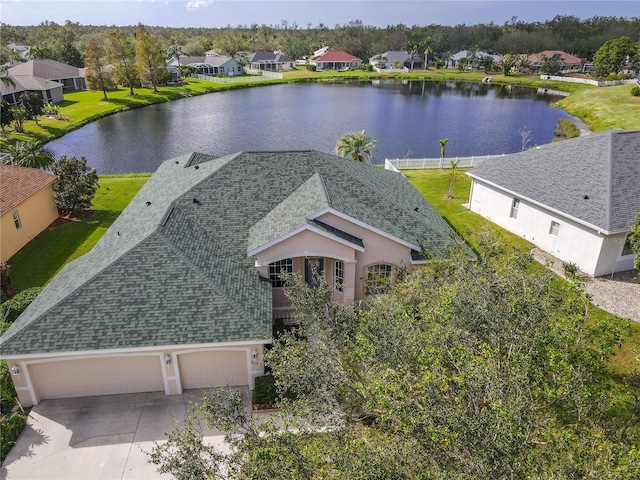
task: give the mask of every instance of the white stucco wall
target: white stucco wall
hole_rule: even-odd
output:
[[[633,256],[620,257],[625,234],[607,236],[581,224],[522,199],[518,211],[517,218],[511,218],[511,209],[514,196],[473,178],[472,191],[470,201],[470,209],[500,226],[522,237],[565,262],[573,262],[585,273],[596,276],[608,274],[614,271],[629,270],[633,265]],[[550,234],[550,228],[552,220],[559,224],[558,236]]]

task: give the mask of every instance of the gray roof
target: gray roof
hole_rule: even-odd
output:
[[[17,76],[9,75],[8,77],[13,83],[4,84],[6,83],[0,81],[0,94],[5,95],[12,93],[27,91],[40,91],[54,89],[60,87],[64,87],[62,83],[31,76]]]
[[[382,56],[386,58],[386,62],[396,63],[399,62],[410,62],[410,54],[405,51],[388,51],[381,54]],[[414,55],[414,63],[422,63],[422,57],[418,55]],[[374,61],[377,56],[372,56],[374,57],[370,57],[370,60]]]
[[[257,275],[253,257],[248,256],[251,245],[269,240],[269,228],[288,230],[303,221],[328,234],[360,246],[362,240],[307,216],[327,205],[413,245],[423,247],[435,255],[441,255],[454,241],[451,230],[401,174],[316,151],[287,151],[283,152],[243,152],[218,158],[202,154],[189,154],[164,162],[90,252],[64,267],[0,340],[1,354],[6,355],[262,340],[271,337],[271,283]]]
[[[516,196],[527,199],[561,213],[595,229],[608,233],[623,232],[628,230],[640,208],[640,131],[629,131],[613,130],[601,133],[550,144],[520,153],[487,160],[467,173],[471,177],[494,185]]]
[[[20,64],[10,68],[8,71],[11,76],[32,76],[50,80],[55,80],[67,78],[74,78],[84,76],[80,68],[76,67],[49,59],[35,59]]]
[[[251,63],[283,63],[294,62],[291,58],[285,55],[272,52],[255,52],[247,57]]]

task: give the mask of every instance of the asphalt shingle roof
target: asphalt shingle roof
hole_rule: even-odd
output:
[[[487,160],[467,173],[471,177],[490,183],[519,197],[528,199],[573,218],[593,228],[610,233],[627,231],[633,222],[636,212],[640,211],[640,131],[628,131],[614,130],[547,145],[520,153]]]
[[[20,64],[10,68],[8,71],[9,75],[18,76],[32,76],[50,80],[54,80],[66,78],[73,78],[83,76],[80,68],[76,67],[49,59],[35,59]]]
[[[247,255],[251,247],[303,222],[361,247],[363,240],[308,216],[327,205],[413,245],[426,248],[432,255],[441,255],[454,241],[450,229],[402,175],[316,151],[288,151],[284,152],[245,152],[218,158],[201,154],[189,154],[164,162],[101,239],[91,252],[64,267],[0,340],[2,355],[79,351],[261,340],[271,336],[271,282],[257,275],[254,258]]]
[[[26,200],[39,191],[55,182],[56,176],[38,169],[22,167],[21,166],[0,164],[0,216],[11,211]]]

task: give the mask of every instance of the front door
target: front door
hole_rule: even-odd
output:
[[[305,258],[305,282],[313,287],[317,287],[319,284],[319,279],[323,274],[323,258]]]

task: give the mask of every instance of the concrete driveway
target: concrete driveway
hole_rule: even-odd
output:
[[[200,400],[202,393],[199,389],[176,396],[167,396],[161,392],[51,400],[46,400],[32,409],[26,426],[2,466],[0,478],[8,480],[96,480],[101,479],[116,480],[152,480],[172,477],[156,473],[154,465],[147,463],[148,457],[145,452],[152,450],[153,443],[166,440],[165,434],[174,428],[183,418],[191,402]],[[207,442],[225,447],[223,436],[218,431],[206,431],[205,435]],[[246,388],[243,392],[247,408],[251,408]]]

